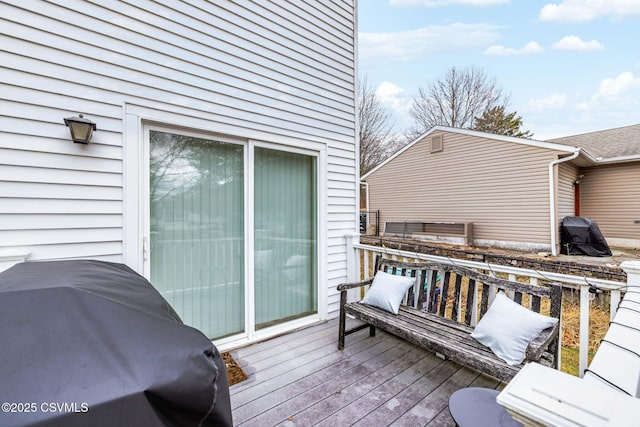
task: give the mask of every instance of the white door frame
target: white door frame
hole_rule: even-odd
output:
[[[327,187],[327,144],[301,139],[295,139],[229,126],[221,126],[220,133],[213,129],[210,121],[173,112],[128,103],[123,105],[124,126],[123,133],[123,213],[124,219],[123,234],[123,256],[125,264],[149,279],[148,256],[149,233],[148,166],[149,158],[148,129],[156,129],[196,135],[234,143],[243,143],[245,147],[245,300],[245,333],[215,341],[216,345],[222,350],[265,339],[327,318],[327,244]],[[253,152],[255,146],[315,156],[317,160],[317,253],[318,313],[310,316],[256,331],[255,327],[253,291]],[[238,135],[231,138],[223,135]]]

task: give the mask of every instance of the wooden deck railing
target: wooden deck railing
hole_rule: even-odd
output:
[[[580,299],[579,348],[579,363],[578,372],[581,377],[588,365],[589,323],[591,302],[593,294],[589,291],[597,289],[597,291],[610,294],[610,320],[614,317],[616,309],[620,301],[626,282],[608,280],[550,272],[519,268],[510,266],[444,257],[382,247],[359,244],[359,234],[346,236],[348,253],[347,264],[349,281],[363,280],[371,270],[376,254],[382,254],[393,259],[402,260],[414,260],[433,261],[458,265],[478,270],[490,275],[506,274],[510,280],[527,281],[534,284],[543,284],[549,282],[561,282],[564,288],[579,290]],[[357,300],[362,296],[354,294],[349,297]]]

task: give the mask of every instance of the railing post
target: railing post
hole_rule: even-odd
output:
[[[627,275],[627,288],[632,288],[636,287],[640,288],[640,261],[625,261],[621,263],[621,267]]]
[[[585,285],[580,285],[580,301],[579,306],[580,310],[579,337],[579,368],[578,373],[580,377],[583,377],[584,373],[588,366],[588,355],[589,333],[590,299],[589,286]]]
[[[345,234],[346,244],[347,276],[347,281],[352,282],[360,280],[359,269],[359,258],[357,255],[357,249],[355,249],[355,245],[359,242],[360,233],[350,233],[346,235]]]
[[[347,278],[347,282],[355,282],[361,280],[360,273],[360,257],[358,251],[354,246],[359,243],[360,234],[355,232],[345,235],[346,243]],[[354,301],[359,299],[357,295],[358,289],[349,289],[347,297],[347,301]]]

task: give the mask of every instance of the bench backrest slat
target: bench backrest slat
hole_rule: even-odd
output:
[[[457,274],[455,278],[454,293],[454,299],[452,302],[452,309],[451,318],[457,320],[459,319],[459,311],[462,295],[461,291],[462,289],[461,284],[462,286],[462,276]]]
[[[436,312],[438,305],[438,298],[439,294],[436,293],[437,287],[437,271],[432,271],[430,275],[430,281],[428,286],[429,292],[429,298],[427,302],[428,306],[428,312]]]
[[[522,295],[524,295],[520,292],[516,291],[513,298],[514,302],[515,302],[521,305],[522,303]]]
[[[469,279],[467,287],[467,297],[465,311],[465,316],[464,323],[468,326],[472,326],[472,321],[474,310],[473,310],[475,298],[473,297],[476,293],[476,281],[473,279]]]
[[[448,301],[450,274],[452,274],[448,271],[446,271],[442,280],[441,281],[440,304],[439,303],[438,314],[444,317],[446,312],[446,306]]]
[[[476,271],[452,265],[433,262],[411,263],[388,259],[378,256],[376,260],[376,270],[382,270],[392,274],[417,278],[415,285],[406,294],[402,304],[415,308],[422,309],[473,327],[487,311],[496,291],[503,290],[518,304],[526,304],[535,312],[540,312],[542,298],[550,300],[550,315],[559,318],[561,302],[561,287],[522,283],[487,275]],[[478,293],[480,293],[479,316],[477,310]],[[528,296],[525,300],[524,295]]]
[[[480,316],[482,317],[487,312],[489,304],[490,287],[488,284],[484,283],[482,285],[482,295],[480,309]]]
[[[405,304],[411,306],[415,308],[416,292],[416,287],[414,284],[414,287],[410,288],[407,294]],[[417,272],[415,269],[410,269],[412,270],[407,271],[407,269],[402,269],[402,275],[408,276],[414,278],[416,278]]]
[[[531,307],[532,310],[537,313],[540,313],[541,307],[541,298],[538,296],[532,296]]]

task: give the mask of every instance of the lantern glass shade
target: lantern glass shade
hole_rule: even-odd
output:
[[[71,117],[63,119],[65,123],[70,129],[71,135],[73,142],[77,143],[88,144],[91,139],[93,131],[96,130],[96,124],[90,120],[85,118],[81,115],[78,117]]]

